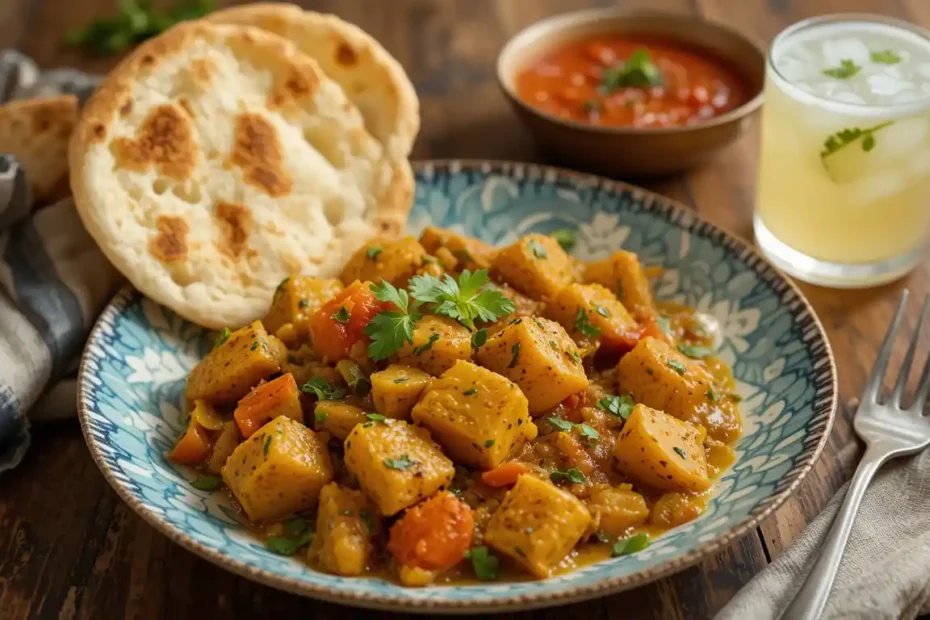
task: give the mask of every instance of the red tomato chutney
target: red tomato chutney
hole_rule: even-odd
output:
[[[694,48],[681,44],[658,40],[601,36],[571,43],[546,55],[516,76],[517,95],[526,103],[556,116],[603,126],[658,128],[696,124],[736,108],[748,101],[748,89],[737,74],[720,61]]]

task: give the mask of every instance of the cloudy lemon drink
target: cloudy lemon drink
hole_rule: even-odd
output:
[[[925,33],[905,23],[878,17],[836,16],[811,19],[786,30],[774,40],[768,61],[763,118],[759,185],[755,221],[756,239],[762,249],[778,266],[803,280],[834,286],[863,286],[888,281],[908,271],[917,261],[930,224],[930,42]]]

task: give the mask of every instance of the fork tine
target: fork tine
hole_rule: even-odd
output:
[[[904,359],[899,370],[899,375],[890,398],[892,405],[901,409],[901,404],[915,354],[920,337],[921,330],[930,298],[929,294],[924,300],[913,334]]]
[[[873,369],[872,374],[861,398],[861,403],[877,403],[884,374],[888,363],[895,339],[904,311],[909,294],[907,289],[904,289],[893,319],[887,331],[881,348]]]

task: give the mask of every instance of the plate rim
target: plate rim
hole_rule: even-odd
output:
[[[694,220],[682,228],[705,227],[725,247],[740,256],[759,276],[770,271],[769,284],[782,283],[802,306],[814,328],[813,342],[820,341],[830,378],[828,394],[815,393],[814,413],[826,406],[826,419],[816,445],[800,466],[785,474],[791,482],[763,501],[762,505],[743,520],[711,540],[700,544],[689,552],[635,573],[606,578],[591,584],[548,592],[514,595],[482,596],[467,600],[454,600],[435,598],[416,600],[399,596],[335,590],[247,565],[213,547],[196,541],[160,518],[126,489],[115,477],[91,433],[87,403],[90,391],[87,366],[88,352],[106,324],[111,322],[139,292],[129,282],[115,294],[95,321],[82,354],[77,381],[77,408],[83,437],[96,465],[109,485],[132,510],[162,535],[213,564],[244,578],[291,593],[329,602],[371,609],[425,613],[466,614],[535,609],[578,602],[617,593],[644,585],[687,569],[750,533],[795,493],[818,461],[832,431],[838,404],[838,382],[835,358],[823,324],[799,287],[742,237],[708,220],[679,201],[625,182],[549,165],[505,160],[448,158],[412,161],[415,176],[429,171],[495,173],[518,179],[525,178],[524,171],[533,173],[543,180],[553,182],[562,179],[616,193],[626,191],[649,200],[649,210],[656,210],[658,200],[675,224],[686,218]],[[795,308],[791,314],[796,317],[803,309]]]

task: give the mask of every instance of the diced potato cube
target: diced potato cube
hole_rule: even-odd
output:
[[[545,316],[559,322],[575,339],[582,339],[586,337],[579,327],[583,324],[579,317],[579,312],[584,312],[586,316],[586,324],[600,331],[599,337],[607,347],[631,349],[639,339],[639,326],[623,305],[614,296],[608,289],[598,284],[587,284],[573,283],[560,290],[546,307]]]
[[[208,463],[208,471],[213,474],[221,474],[223,466],[239,444],[241,439],[238,427],[234,421],[229,421],[224,424],[213,446],[213,450]]]
[[[346,286],[356,280],[378,283],[385,280],[398,287],[406,286],[409,279],[414,276],[423,263],[426,251],[411,235],[394,241],[378,238],[372,239],[355,252],[343,269],[340,278]]]
[[[486,343],[477,351],[477,358],[480,364],[514,381],[528,398],[530,413],[537,415],[556,406],[567,397],[585,389],[589,385],[576,344],[559,324],[547,319],[533,317],[514,320],[497,333],[489,337]]]
[[[337,279],[296,276],[284,280],[278,287],[273,297],[271,308],[262,322],[269,333],[278,335],[279,330],[288,323],[294,328],[286,331],[292,341],[287,344],[295,344],[298,337],[307,335],[309,329],[308,324],[310,316],[327,301],[344,289],[342,283]]]
[[[499,250],[493,262],[494,271],[510,285],[532,297],[539,299],[547,299],[553,297],[560,289],[573,281],[573,262],[554,238],[539,234],[528,234],[511,245]]]
[[[637,402],[662,411],[682,420],[704,426],[710,436],[728,444],[738,438],[741,428],[741,421],[738,408],[732,400],[723,397],[715,387],[713,377],[702,364],[684,356],[664,341],[648,337],[641,340],[634,348],[622,358],[616,369],[620,392],[628,394]]]
[[[706,497],[691,493],[673,492],[668,492],[663,494],[656,500],[651,509],[649,519],[650,524],[656,525],[666,529],[678,526],[696,519],[704,510],[706,502]]]
[[[605,487],[598,490],[587,500],[586,504],[594,519],[597,530],[611,537],[624,537],[629,529],[646,521],[649,517],[650,511],[643,496],[639,493],[633,491],[631,485],[626,484],[615,487]]]
[[[269,335],[260,321],[255,321],[250,325],[236,330],[221,344],[217,346],[195,366],[188,377],[186,395],[188,401],[203,399],[215,405],[233,405],[261,381],[280,371],[281,367],[287,356],[286,348],[280,340]]]
[[[375,409],[378,413],[387,417],[401,419],[409,419],[411,410],[417,402],[430,381],[431,376],[422,370],[409,366],[393,364],[383,370],[374,373],[370,376],[371,388],[371,394]]]
[[[333,480],[334,471],[326,445],[313,431],[288,417],[281,416],[273,419],[235,449],[222,469],[223,479],[251,521],[258,521],[282,519],[315,506],[322,487]]]
[[[454,466],[424,428],[413,426],[403,421],[388,418],[384,421],[369,425],[357,425],[345,441],[345,462],[349,471],[356,476],[361,487],[376,504],[384,516],[393,515],[448,486],[454,474]]]
[[[538,431],[529,416],[527,400],[516,384],[496,373],[466,361],[458,361],[453,367],[432,381],[419,403],[413,408],[412,417],[414,421],[428,428],[447,453],[455,462],[486,470],[496,467],[522,446],[524,442],[536,437]]]
[[[367,421],[366,412],[361,408],[341,401],[327,400],[317,401],[314,411],[314,428],[319,431],[324,430],[340,440],[344,440],[356,425]]]
[[[622,428],[614,447],[613,454],[619,470],[642,483],[659,490],[704,491],[710,487],[703,442],[705,437],[704,429],[641,404],[637,404]]]
[[[360,491],[342,487],[335,483],[325,485],[320,494],[316,530],[312,544],[308,552],[323,570],[336,575],[351,576],[361,575],[373,563],[375,552],[373,538],[381,530],[381,516],[365,494]]]
[[[638,319],[655,316],[656,310],[649,281],[636,254],[622,250],[618,250],[609,257],[601,261],[590,263],[586,266],[583,277],[585,282],[600,284],[612,291],[630,312]]]
[[[538,578],[547,578],[584,535],[591,524],[591,515],[582,502],[570,493],[532,475],[523,474],[488,521],[484,537],[485,542],[494,549],[510,557]]]
[[[492,247],[477,239],[428,225],[421,234],[420,243],[430,255],[441,257],[440,249],[446,249],[456,263],[451,267],[459,271],[466,269],[473,271],[490,268],[495,250]]]
[[[412,343],[407,342],[397,354],[397,361],[401,364],[418,368],[434,376],[438,376],[453,366],[457,360],[466,360],[471,358],[472,352],[470,331],[456,321],[442,316],[427,314],[414,325]]]

